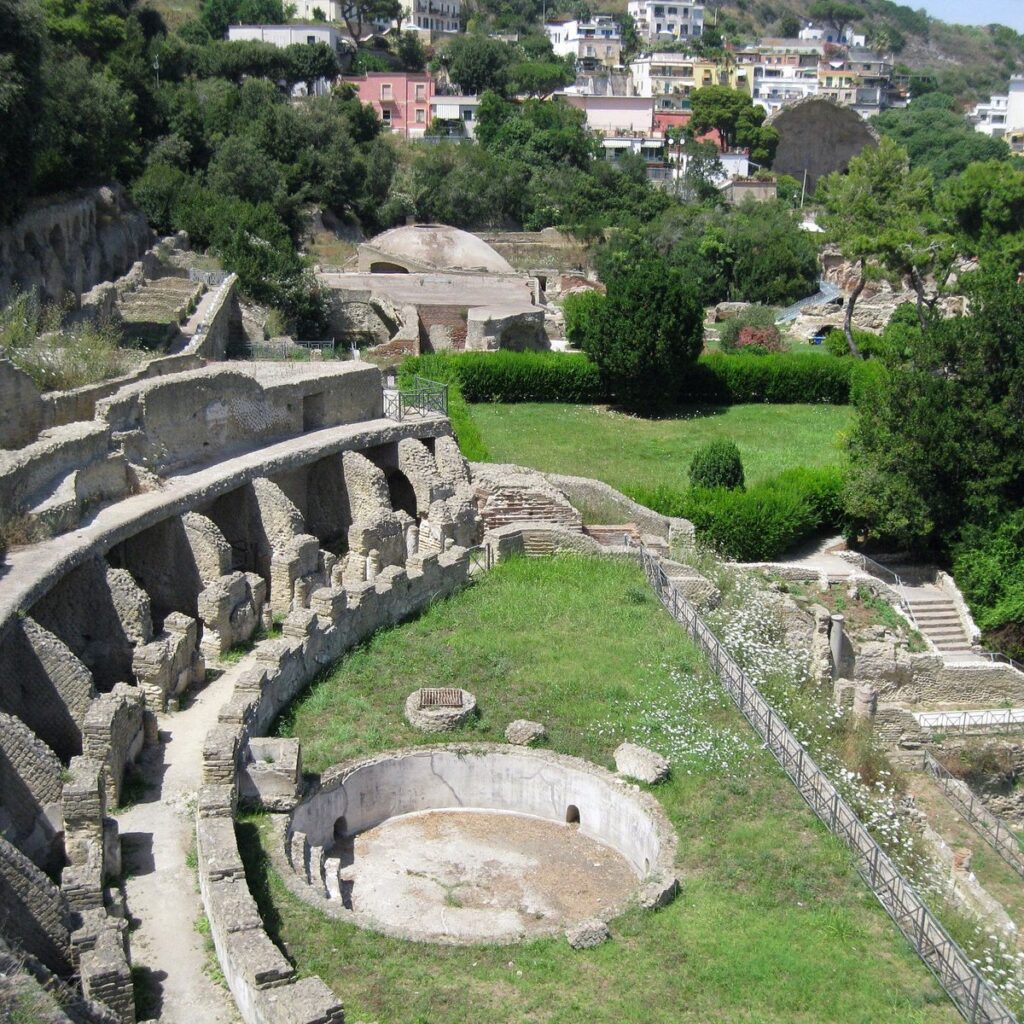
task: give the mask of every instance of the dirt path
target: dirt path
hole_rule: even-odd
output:
[[[209,962],[204,936],[196,930],[196,922],[203,913],[194,870],[188,863],[188,854],[193,844],[195,799],[201,780],[203,742],[209,729],[216,724],[218,712],[230,695],[239,664],[197,693],[185,710],[159,716],[160,744],[144,751],[138,766],[145,788],[139,801],[118,812],[128,907],[133,926],[131,937],[132,963],[138,977],[136,988],[137,1009],[140,1021],[149,1019],[178,1024],[233,1024],[239,1019],[228,990],[206,973]]]

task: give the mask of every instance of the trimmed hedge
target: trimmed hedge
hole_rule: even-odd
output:
[[[434,354],[411,358],[402,363],[402,369],[433,379],[458,379],[465,400],[471,402],[548,402],[593,403],[604,401],[605,397],[597,366],[584,355],[561,353],[470,352],[454,355]]]
[[[800,543],[828,530],[840,530],[843,519],[842,507],[843,473],[836,466],[816,469],[798,468],[785,471],[775,479],[754,486],[747,491],[699,488],[681,492],[662,486],[651,489],[631,489],[628,496],[659,513],[688,519],[693,522],[702,538],[716,548],[724,557],[739,561],[771,561],[780,557]]]
[[[862,376],[876,370],[869,361],[831,358],[811,353],[754,355],[713,353],[701,357],[682,381],[677,400],[682,404],[809,403],[849,404],[851,392]],[[402,374],[418,373],[433,380],[458,381],[464,398],[470,402],[559,402],[589,404],[612,400],[602,386],[597,367],[585,355],[557,353],[475,353],[433,354],[409,358],[402,363]]]

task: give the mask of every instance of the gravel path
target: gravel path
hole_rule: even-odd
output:
[[[133,925],[131,937],[132,963],[139,977],[136,988],[139,1020],[158,1020],[172,1024],[233,1024],[239,1019],[227,988],[207,975],[209,960],[204,938],[195,926],[203,911],[194,869],[188,865],[188,853],[193,844],[195,800],[201,779],[203,743],[208,730],[216,724],[218,712],[233,690],[233,681],[242,666],[237,665],[195,694],[186,710],[159,716],[160,743],[143,751],[138,766],[145,788],[139,801],[117,813],[121,837],[128,908]]]

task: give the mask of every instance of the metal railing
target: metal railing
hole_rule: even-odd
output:
[[[1024,664],[1006,655],[975,645],[972,649],[972,653],[995,663],[1006,664],[1024,674]]]
[[[663,605],[701,648],[728,694],[761,738],[815,814],[853,853],[855,866],[877,899],[951,998],[961,1015],[973,1024],[1016,1024],[1015,1017],[906,879],[782,719],[699,616],[695,607],[681,594],[663,570],[659,559],[641,543],[639,547],[644,573]]]
[[[493,553],[490,545],[476,545],[467,549],[467,554],[470,560],[471,571],[489,571],[493,566]]]
[[[426,415],[433,414],[448,415],[448,385],[415,376],[412,388],[384,388],[384,417],[400,421],[411,415]]]
[[[204,270],[193,268],[188,268],[187,276],[189,281],[197,283],[202,283],[212,287],[217,287],[224,283],[230,275],[230,271],[216,270]]]
[[[1020,708],[1012,709],[992,709],[970,710],[955,712],[914,712],[913,716],[920,726],[932,733],[986,734],[993,733],[1024,733],[1024,709]]]
[[[870,575],[876,576],[886,582],[890,582],[895,586],[901,607],[910,620],[915,629],[922,632],[905,592],[905,582],[900,576],[885,566],[859,552],[849,550],[848,554],[860,563],[862,569]]]
[[[988,809],[977,795],[962,781],[955,777],[926,750],[925,755],[925,765],[928,771],[936,780],[945,796],[971,826],[999,855],[1013,869],[1024,879],[1024,852],[1018,837],[1003,820]]]

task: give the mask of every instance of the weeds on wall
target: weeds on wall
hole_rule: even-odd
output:
[[[0,354],[26,373],[41,391],[71,389],[123,375],[138,365],[147,357],[142,351],[122,346],[119,333],[113,324],[80,323],[64,325],[63,321],[68,310],[65,306],[41,304],[35,292],[25,292],[17,295],[0,313]]]

